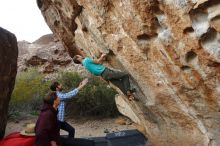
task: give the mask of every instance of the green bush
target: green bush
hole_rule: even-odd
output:
[[[98,77],[94,77],[89,78],[89,81],[87,85],[81,90],[77,96],[68,102],[67,103],[67,108],[66,112],[69,116],[73,115],[88,116],[100,116],[104,117],[111,116],[115,116],[119,114],[119,113],[116,106],[114,98],[116,93],[113,89],[108,86],[108,84],[103,81]],[[67,72],[63,72],[60,76],[59,78],[59,82],[62,83],[63,87],[67,89],[64,90],[68,91],[74,88],[76,88],[83,79],[78,73]]]
[[[71,99],[67,104],[66,114],[70,116],[76,116],[74,115],[85,116],[100,116],[104,117],[111,116],[115,116],[119,114],[115,103],[114,97],[116,93],[113,89],[108,86],[105,82],[101,80],[97,77],[91,77],[88,84],[82,89],[76,97]],[[32,68],[25,72],[22,72],[17,75],[15,86],[10,103],[9,110],[9,116],[13,118],[24,113],[27,113],[31,115],[38,115],[39,111],[42,104],[42,99],[46,94],[49,90],[49,86],[53,82],[45,80],[45,74],[39,73],[36,69]],[[72,72],[62,72],[58,74],[57,80],[64,86],[65,91],[69,91],[72,89],[76,88],[83,79],[78,73]]]
[[[38,72],[36,69],[32,68],[24,72],[20,72],[22,73],[17,74],[14,91],[13,91],[10,103],[9,110],[9,114],[12,115],[17,112],[27,112],[39,111],[40,104],[41,106],[42,104],[42,99],[49,90],[48,85],[49,87],[49,82],[44,80],[44,76],[43,74]]]

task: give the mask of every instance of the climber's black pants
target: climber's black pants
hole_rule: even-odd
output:
[[[127,91],[131,90],[130,89],[129,75],[126,73],[120,71],[112,70],[108,68],[106,68],[101,75],[103,79],[106,79],[104,80],[109,81],[119,88],[125,95],[127,95]]]

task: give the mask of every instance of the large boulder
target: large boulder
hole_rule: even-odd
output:
[[[145,134],[154,145],[159,146],[180,146],[184,145],[191,146],[216,146],[220,145],[220,109],[219,94],[216,89],[220,86],[220,31],[219,27],[220,17],[220,0],[111,0],[44,0],[37,0],[40,9],[48,25],[51,29],[65,45],[71,56],[78,53],[80,49],[84,49],[87,55],[97,58],[101,52],[109,53],[109,57],[107,61],[108,65],[128,72],[132,78],[132,85],[137,88],[137,96],[140,101],[130,102],[123,96],[119,96],[116,98],[119,111],[128,116],[134,121],[145,128]]]
[[[17,61],[18,53],[17,40],[15,36],[15,35],[4,29],[0,27],[0,112],[0,139],[4,138],[6,123],[7,125],[7,119],[8,107],[12,91],[13,91],[14,87],[15,80],[17,72]]]

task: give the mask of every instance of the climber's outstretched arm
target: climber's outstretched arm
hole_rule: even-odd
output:
[[[102,54],[98,59],[94,59],[93,62],[97,64],[102,64],[105,59],[105,56],[106,58],[107,54]]]

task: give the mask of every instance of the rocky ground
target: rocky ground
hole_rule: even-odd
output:
[[[124,117],[117,117],[117,118],[97,119],[92,118],[88,119],[83,118],[77,119],[70,119],[66,120],[76,129],[76,137],[91,137],[104,136],[107,134],[105,133],[113,132],[122,131],[120,130],[136,129],[136,126],[128,119]],[[35,123],[37,119],[37,117],[32,117],[32,118],[21,120],[13,120],[9,121],[6,128],[6,132],[5,136],[11,133],[16,131],[20,131],[24,128],[26,124],[31,123]],[[61,134],[68,134],[64,131],[61,131]]]

